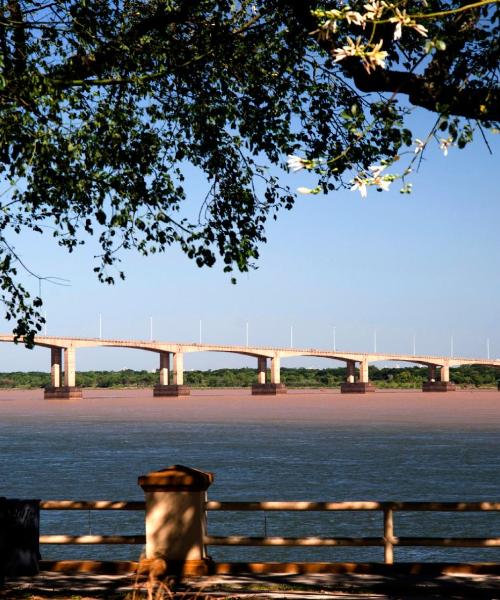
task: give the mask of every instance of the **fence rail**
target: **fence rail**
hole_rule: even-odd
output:
[[[59,535],[55,535],[41,535],[38,541],[42,544],[71,544],[75,545],[118,544],[146,544],[146,535]]]
[[[324,502],[294,501],[266,501],[258,502],[254,501],[244,502],[208,501],[205,509],[215,511],[374,511],[393,510],[414,512],[416,511],[456,512],[469,511],[473,512],[492,511],[500,511],[500,502],[402,502],[388,501],[384,502],[370,501]]]
[[[477,548],[500,548],[500,537],[399,537],[394,534],[394,516],[396,512],[500,512],[500,502],[383,502],[369,501],[335,502],[281,501],[251,501],[247,502],[209,501],[205,504],[206,511],[248,512],[253,511],[295,511],[322,512],[363,511],[380,512],[383,516],[383,535],[379,537],[286,537],[218,536],[204,535],[203,542],[207,546],[336,547],[384,547],[384,563],[394,564],[394,546],[416,547]],[[146,505],[144,501],[70,500],[41,500],[40,510],[61,511],[144,511]],[[69,544],[78,545],[111,544],[146,544],[146,536],[142,534],[135,535],[40,535],[40,544]]]
[[[145,501],[115,501],[103,500],[89,501],[81,500],[77,501],[71,500],[40,500],[40,510],[55,510],[59,511],[68,510],[118,510],[141,511],[145,510]]]

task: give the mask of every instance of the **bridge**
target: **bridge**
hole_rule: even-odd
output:
[[[215,352],[236,354],[254,357],[257,361],[257,381],[252,387],[252,394],[279,394],[286,393],[286,386],[281,383],[280,374],[281,358],[309,356],[346,362],[346,380],[341,386],[341,393],[366,393],[375,389],[369,380],[368,363],[387,361],[405,362],[428,366],[428,380],[423,385],[423,391],[451,391],[456,388],[450,380],[450,367],[465,365],[483,365],[500,367],[500,359],[492,359],[356,352],[309,349],[205,344],[87,338],[36,336],[35,341],[36,346],[49,348],[51,356],[51,385],[45,389],[45,399],[81,398],[82,394],[81,388],[76,387],[76,352],[77,348],[102,347],[127,348],[157,353],[159,357],[159,379],[153,390],[154,396],[180,396],[189,395],[190,390],[184,383],[184,354],[199,352]],[[0,342],[15,342],[14,335],[0,335]],[[270,381],[267,380],[268,362],[270,360]]]

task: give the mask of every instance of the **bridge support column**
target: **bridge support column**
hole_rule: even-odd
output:
[[[257,383],[260,384],[265,384],[266,382],[267,368],[267,358],[265,357],[258,357],[258,373],[257,377],[258,379]]]
[[[169,385],[170,358],[170,353],[166,352],[161,352],[160,355],[159,379],[159,385]]]
[[[54,347],[51,350],[51,385],[45,388],[44,395],[45,399],[82,399],[82,392],[81,388],[77,388],[75,384],[75,348],[65,348],[64,355],[64,385],[61,385],[62,348]]]
[[[271,357],[271,382],[266,384],[267,358],[265,357],[258,357],[258,383],[252,386],[252,395],[273,395],[286,393],[286,386],[280,382],[280,356]]]
[[[356,370],[355,361],[350,360],[346,362],[347,377],[346,381],[351,384],[356,382],[355,381],[355,372]]]
[[[171,370],[171,352],[159,352],[160,359],[159,370],[159,383],[153,387],[153,394],[155,397],[162,396],[183,396],[191,394],[189,388],[183,385],[183,366],[182,353],[175,353],[173,370]]]
[[[428,381],[423,383],[422,391],[427,392],[441,392],[454,391],[456,388],[455,384],[450,382],[449,365],[441,365],[440,370],[440,377],[439,381],[436,381],[436,365],[429,365]]]
[[[280,384],[280,357],[278,356],[274,356],[276,357],[271,358],[271,383],[276,384]]]
[[[62,360],[62,348],[51,348],[51,386],[57,388],[61,386]]]
[[[184,381],[183,357],[183,352],[175,352],[173,359],[173,383],[177,385],[183,385]]]
[[[346,361],[347,373],[347,381],[341,384],[341,393],[360,393],[375,392],[375,387],[369,382],[368,369],[368,360],[360,361],[359,374],[359,381],[355,382],[355,361],[350,360]]]
[[[172,371],[170,365],[170,352],[160,352],[160,363],[159,374],[160,380],[159,384],[154,386],[153,396],[167,396],[171,397],[186,396],[190,395],[190,388],[184,384],[183,353],[179,352],[173,353],[173,366]]]

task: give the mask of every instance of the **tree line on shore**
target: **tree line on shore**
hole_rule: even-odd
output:
[[[142,370],[125,369],[118,371],[83,371],[76,374],[76,386],[93,388],[151,387],[158,383],[158,373]],[[197,388],[226,387],[249,387],[257,381],[257,370],[250,368],[226,369],[186,371],[184,375],[185,384]],[[289,387],[305,388],[314,387],[339,387],[346,379],[346,368],[285,368],[281,368],[281,381]],[[427,367],[410,366],[405,368],[369,366],[369,379],[379,388],[419,388],[428,377]],[[494,367],[478,365],[467,365],[450,369],[450,379],[460,386],[482,387],[495,386],[500,376],[499,370]],[[0,388],[23,388],[28,389],[43,388],[50,385],[50,374],[46,372],[34,371],[30,372],[8,372],[0,373]]]

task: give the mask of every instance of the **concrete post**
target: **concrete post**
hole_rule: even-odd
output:
[[[75,387],[75,349],[70,347],[64,349],[64,385],[67,387]]]
[[[347,383],[354,383],[355,381],[355,361],[351,360],[347,360],[346,363],[347,375],[346,379]]]
[[[265,384],[266,382],[267,362],[267,358],[265,357],[258,357],[258,368],[257,383],[261,385]]]
[[[359,373],[360,377],[359,381],[362,383],[367,383],[369,382],[368,369],[368,362],[369,361],[365,360],[364,361],[360,361]]]
[[[428,368],[428,381],[431,382],[435,382],[436,380],[436,365],[429,365]]]
[[[214,478],[213,474],[179,465],[174,466],[139,477],[138,482],[145,492],[146,508],[146,559],[161,559],[165,561],[167,573],[191,575],[209,574],[211,561],[207,555],[204,540],[206,533],[206,516],[205,507],[207,491]]]
[[[160,352],[160,356],[159,379],[159,384],[163,386],[165,385],[169,385],[170,357],[170,352]]]
[[[183,372],[183,352],[177,352],[173,354],[173,383],[176,385],[183,385],[184,381]]]
[[[442,365],[440,371],[440,381],[443,382],[449,382],[450,380],[449,370],[449,366],[447,365]]]
[[[57,388],[61,386],[62,349],[53,347],[51,350],[51,387]]]
[[[279,384],[280,382],[280,357],[278,356],[274,356],[276,357],[271,358],[271,383],[275,384]]]

